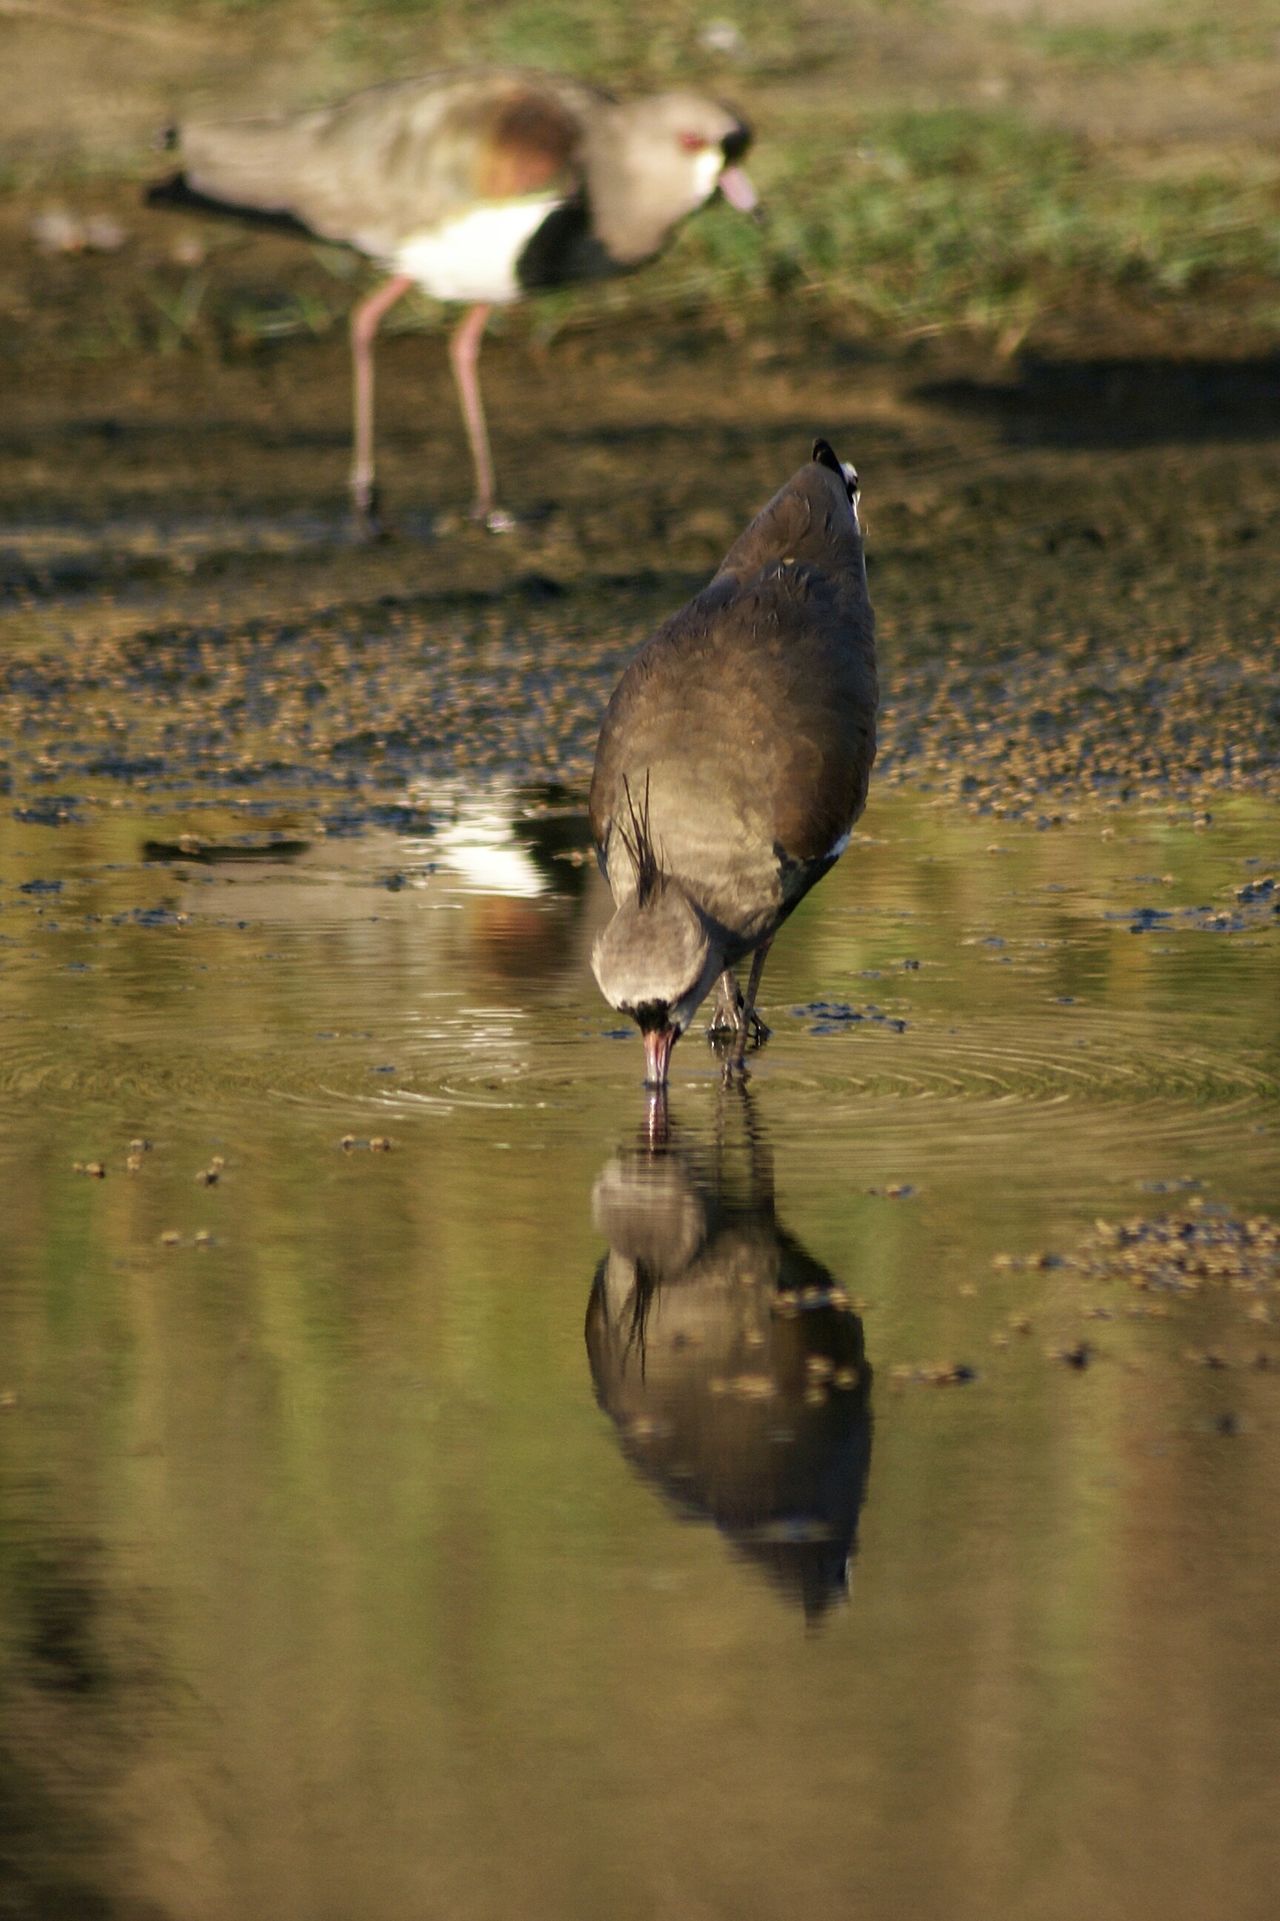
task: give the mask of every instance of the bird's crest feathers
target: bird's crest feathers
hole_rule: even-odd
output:
[[[629,820],[629,825],[619,818],[615,823],[632,866],[636,882],[637,905],[642,908],[655,896],[662,879],[661,867],[650,829],[650,776],[646,771],[644,795],[639,808],[635,803],[627,777],[623,775],[623,786]]]
[[[813,461],[835,472],[843,481],[851,504],[856,505],[859,489],[858,475],[852,463],[840,461],[830,444],[820,436],[814,443],[812,453]]]

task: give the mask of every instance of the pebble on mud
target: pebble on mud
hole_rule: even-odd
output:
[[[1136,1290],[1178,1295],[1195,1293],[1216,1284],[1251,1297],[1247,1311],[1257,1319],[1269,1319],[1269,1307],[1260,1297],[1280,1291],[1280,1222],[1262,1213],[1243,1217],[1206,1203],[1201,1195],[1193,1195],[1182,1208],[1162,1217],[1137,1216],[1118,1222],[1099,1221],[1072,1257],[1072,1266],[1099,1280],[1121,1280]]]
[[[91,251],[109,253],[119,251],[126,243],[129,235],[123,224],[107,213],[78,214],[65,207],[53,206],[33,215],[29,222],[30,237],[39,251],[48,254],[72,254]]]
[[[891,1382],[897,1386],[921,1385],[930,1386],[968,1385],[978,1379],[977,1370],[967,1362],[956,1361],[947,1363],[898,1364],[890,1372]]]

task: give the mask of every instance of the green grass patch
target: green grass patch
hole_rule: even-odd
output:
[[[1269,20],[1264,18],[1265,8],[1236,9],[1218,8],[1190,12],[1184,7],[1168,6],[1143,18],[1050,22],[1034,18],[1020,26],[1021,42],[1041,58],[1089,71],[1125,71],[1148,62],[1183,68],[1273,57],[1280,25],[1273,10]]]
[[[1280,197],[1274,177],[1242,181],[1208,173],[1188,180],[1148,180],[1131,175],[1080,139],[1032,126],[1015,115],[949,110],[871,116],[840,146],[825,122],[820,140],[802,122],[779,131],[770,150],[769,223],[760,234],[725,215],[692,223],[669,270],[688,295],[701,283],[709,301],[791,296],[857,310],[888,329],[954,327],[1001,329],[1030,322],[1038,311],[1083,292],[1109,286],[1158,300],[1250,276],[1273,279],[1280,268]]]

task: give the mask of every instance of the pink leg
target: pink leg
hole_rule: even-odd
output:
[[[350,484],[356,518],[363,532],[375,535],[379,530],[374,452],[374,389],[373,346],[379,323],[386,312],[416,283],[410,276],[399,274],[386,281],[355,308],[350,323],[354,380],[354,429],[353,460]]]
[[[453,335],[450,346],[450,357],[459,394],[474,467],[476,490],[471,516],[497,526],[500,522],[494,511],[494,479],[490,448],[477,375],[477,367],[482,337],[491,309],[489,304],[478,304],[470,308]]]

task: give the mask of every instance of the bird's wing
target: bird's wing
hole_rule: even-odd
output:
[[[605,96],[574,82],[518,70],[495,69],[435,74],[373,88],[322,109],[268,119],[189,124],[180,130],[179,142],[187,183],[200,194],[230,207],[292,216],[320,237],[348,243],[374,256],[390,258],[406,238],[437,226],[455,211],[550,191],[571,195],[580,184],[583,119]]]
[[[773,894],[779,906],[797,899],[835,856],[865,803],[875,745],[876,683],[872,615],[860,577],[833,577],[803,563],[776,562],[743,582],[724,574],[661,629],[634,660],[615,690],[602,726],[589,804],[593,836],[613,867],[610,827],[624,803],[624,778],[634,793],[650,783],[653,834],[661,865],[730,927],[738,925],[740,903]]]

